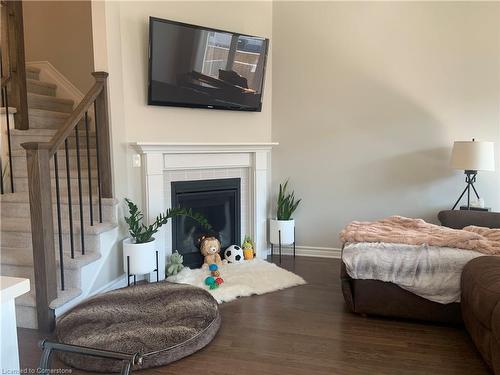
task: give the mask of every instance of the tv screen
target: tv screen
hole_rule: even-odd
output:
[[[263,87],[268,44],[268,39],[224,31],[167,20],[150,17],[149,40],[149,71],[148,104],[154,105],[192,107],[252,111],[261,111]]]

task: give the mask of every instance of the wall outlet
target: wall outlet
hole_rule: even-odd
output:
[[[132,157],[132,165],[137,168],[141,167],[141,155],[139,154],[134,154]]]

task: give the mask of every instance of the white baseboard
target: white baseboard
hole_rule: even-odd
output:
[[[296,246],[296,256],[304,256],[315,257],[328,258],[341,259],[341,248],[325,247],[303,246]],[[282,246],[282,255],[293,255],[293,248],[290,246]],[[274,255],[278,254],[278,246],[274,246]]]
[[[106,284],[100,288],[91,292],[87,295],[81,295],[77,297],[60,307],[55,309],[55,313],[56,317],[61,315],[68,311],[75,306],[88,299],[95,295],[103,293],[112,290],[127,286],[127,280],[126,275],[122,275]]]
[[[128,275],[124,274],[106,284],[92,293],[93,294],[99,294],[107,292],[112,290],[121,288],[127,286],[127,276]]]

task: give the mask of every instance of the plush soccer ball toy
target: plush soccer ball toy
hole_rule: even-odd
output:
[[[244,260],[244,256],[243,251],[240,246],[235,245],[231,245],[226,249],[224,257],[230,263],[236,263],[243,262]]]

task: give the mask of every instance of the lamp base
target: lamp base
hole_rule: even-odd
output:
[[[452,209],[453,210],[455,209],[465,194],[466,192],[467,194],[467,206],[463,206],[466,208],[464,209],[471,209],[470,202],[471,189],[472,189],[478,200],[480,198],[474,185],[475,181],[476,183],[477,171],[475,170],[465,170],[464,173],[466,176],[465,181],[467,185],[466,186],[462,193],[454,205]]]

